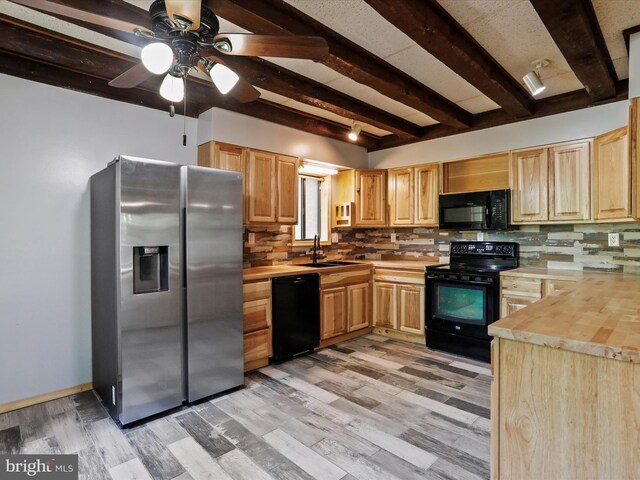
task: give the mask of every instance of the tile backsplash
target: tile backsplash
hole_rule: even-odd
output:
[[[514,241],[520,245],[520,263],[523,267],[630,273],[640,274],[640,223],[617,224],[532,225],[506,232],[484,232],[484,240],[497,241]],[[450,242],[456,240],[476,240],[476,232],[461,232],[423,228],[395,228],[333,229],[338,234],[339,242],[323,247],[321,252],[329,258],[400,260],[413,259],[431,259],[435,262],[447,262]],[[244,231],[244,267],[284,264],[310,258],[311,246],[292,246],[291,227],[278,227],[247,227]],[[608,233],[620,233],[620,247],[608,247]],[[249,243],[249,233],[256,237],[253,243]],[[391,241],[391,233],[396,233],[396,242]]]

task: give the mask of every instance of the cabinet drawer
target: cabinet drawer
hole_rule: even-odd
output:
[[[247,333],[262,329],[268,328],[271,324],[271,298],[267,299],[260,299],[243,303],[244,332]]]
[[[502,296],[508,296],[527,297],[537,299],[542,298],[542,280],[533,278],[506,277],[502,277],[501,282],[501,290]]]
[[[254,301],[260,299],[271,299],[271,280],[267,281],[263,281],[252,283],[247,283],[243,284],[243,290],[244,302]]]
[[[394,268],[374,268],[374,280],[383,282],[404,283],[425,286],[425,274],[424,270],[392,269]]]
[[[260,359],[271,357],[271,329],[265,329],[243,335],[244,337],[244,362],[246,363]]]
[[[371,271],[368,269],[359,269],[351,271],[348,270],[335,273],[325,274],[321,274],[320,280],[322,289],[329,288],[335,288],[348,285],[355,284],[365,283],[369,281],[371,276]]]

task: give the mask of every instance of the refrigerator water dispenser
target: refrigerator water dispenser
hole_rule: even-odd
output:
[[[168,290],[168,246],[139,246],[133,247],[134,253],[134,294],[139,294],[166,291]]]

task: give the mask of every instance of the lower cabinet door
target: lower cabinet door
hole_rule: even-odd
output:
[[[364,283],[362,284],[347,286],[348,320],[348,330],[349,332],[368,327],[370,324],[370,315],[371,291],[369,283]]]
[[[397,285],[398,309],[397,317],[400,331],[422,335],[424,334],[425,320],[424,312],[425,308],[424,301],[425,287],[414,285]]]
[[[338,287],[321,290],[321,339],[325,339],[339,335],[347,332],[347,287]]]
[[[373,326],[397,329],[397,295],[396,291],[397,285],[392,283],[382,282],[374,282],[373,301]]]

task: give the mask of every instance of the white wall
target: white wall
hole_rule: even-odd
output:
[[[613,129],[626,125],[628,121],[628,100],[511,124],[422,142],[369,153],[369,168],[389,168],[398,166],[437,162],[471,157],[486,154],[595,136]]]
[[[284,154],[355,168],[367,168],[368,158],[366,149],[352,144],[312,134],[245,115],[217,108],[212,108],[200,116],[198,123],[198,145],[214,140]]]
[[[90,252],[89,177],[101,169],[118,153],[192,164],[196,161],[196,120],[188,118],[189,147],[182,147],[182,117],[170,118],[167,113],[11,77],[0,74],[0,140],[2,147],[0,167],[0,404],[19,399],[81,384],[91,381],[90,310]]]

